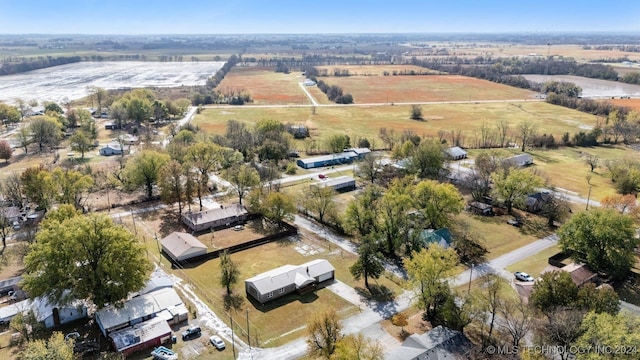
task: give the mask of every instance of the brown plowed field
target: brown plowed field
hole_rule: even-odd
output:
[[[528,99],[533,99],[535,93],[528,90],[516,88],[479,79],[455,75],[418,75],[414,76],[361,76],[320,78],[329,84],[341,86],[345,93],[352,93],[355,103],[393,103],[445,101],[503,100]]]
[[[612,103],[616,105],[628,107],[633,109],[637,111],[640,111],[640,98],[634,98],[630,99],[610,99],[605,101]]]
[[[226,89],[243,90],[249,92],[254,100],[253,104],[258,105],[266,105],[311,104],[298,83],[304,81],[305,78],[298,72],[293,72],[289,74],[277,73],[272,68],[268,69],[256,67],[234,67],[225,77],[216,89],[224,92]]]

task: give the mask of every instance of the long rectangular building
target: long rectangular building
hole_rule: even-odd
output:
[[[358,158],[358,154],[353,151],[345,151],[345,152],[319,156],[302,159],[297,159],[297,165],[305,169],[315,168],[329,166],[349,164]]]

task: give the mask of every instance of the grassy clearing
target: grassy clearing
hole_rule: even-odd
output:
[[[317,66],[318,71],[327,70],[330,77],[335,69],[344,70],[348,70],[351,76],[383,76],[386,71],[391,74],[395,71],[399,73],[404,71],[429,72],[434,72],[424,67],[409,65],[337,65],[335,66]]]
[[[525,259],[508,266],[505,269],[510,272],[522,271],[528,273],[536,279],[546,267],[549,266],[548,262],[548,258],[554,255],[560,251],[560,248],[557,244],[551,247],[540,252]]]
[[[536,94],[532,91],[521,89],[484,80],[455,75],[419,75],[415,76],[371,76],[331,77],[324,80],[331,85],[337,85],[343,88],[345,93],[352,93],[355,103],[377,103],[443,101],[507,100],[520,99],[533,99]]]
[[[500,287],[498,291],[499,296],[504,299],[512,299],[517,300],[518,296],[516,292],[508,281],[502,278],[498,278],[499,283]],[[472,293],[477,292],[481,292],[483,288],[483,282],[481,278],[479,278],[472,281],[471,284],[470,289]],[[454,288],[454,290],[461,294],[467,294],[469,290],[469,283]]]
[[[231,119],[251,124],[263,119],[275,119],[280,121],[306,125],[310,130],[312,140],[322,142],[334,133],[347,134],[353,139],[365,137],[375,142],[374,147],[381,147],[382,143],[378,137],[379,129],[383,127],[395,130],[397,134],[409,129],[420,135],[437,137],[440,130],[447,132],[457,129],[463,129],[464,141],[463,146],[473,146],[479,129],[485,122],[492,124],[505,119],[513,130],[521,121],[531,121],[539,128],[559,139],[563,133],[568,132],[572,134],[586,127],[594,126],[598,120],[595,116],[541,102],[506,103],[436,104],[422,105],[423,113],[426,121],[416,121],[409,119],[411,106],[400,106],[316,107],[314,115],[311,108],[259,108],[255,107],[213,108],[206,109],[194,118],[194,122],[209,134],[224,134],[227,121]]]
[[[251,93],[255,105],[274,104],[311,104],[311,103],[301,88],[298,83],[304,81],[304,77],[298,72],[287,74],[274,72],[274,69],[270,69],[251,67],[234,67],[225,77],[223,81],[218,85],[217,89],[223,91],[228,88],[247,91]]]
[[[477,237],[487,250],[486,259],[491,260],[521,247],[539,239],[541,235],[525,233],[525,227],[519,228],[510,226],[505,222],[511,217],[505,216],[495,216],[493,217],[479,216],[464,212],[457,216],[457,221],[464,221],[468,223],[473,234],[477,234]]]

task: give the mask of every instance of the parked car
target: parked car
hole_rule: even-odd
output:
[[[524,272],[516,272],[514,273],[516,280],[527,282],[533,282],[534,280],[534,278],[528,274]]]
[[[80,334],[77,332],[71,332],[67,334],[66,334],[64,338],[66,340],[72,339],[75,340],[79,338],[80,338]]]
[[[182,334],[182,340],[188,340],[193,338],[198,337],[201,335],[201,328],[198,326],[192,326],[185,330]]]
[[[239,231],[244,230],[244,226],[242,225],[238,225],[234,226],[233,230],[235,231]]]
[[[211,336],[209,340],[210,340],[211,344],[219,350],[224,350],[226,346],[225,345],[224,341],[219,337],[215,335],[213,336]]]
[[[323,174],[320,174],[318,175],[319,179],[323,179],[321,180],[327,179],[327,176]]]

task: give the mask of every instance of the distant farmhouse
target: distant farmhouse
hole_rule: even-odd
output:
[[[243,223],[247,220],[248,214],[247,210],[240,204],[226,205],[222,205],[218,208],[197,212],[189,212],[182,215],[182,222],[189,227],[192,231],[196,232],[225,227],[229,227],[236,224]]]
[[[100,155],[104,156],[121,155],[126,152],[120,144],[116,143],[111,143],[102,147],[99,151]]]
[[[303,83],[303,85],[308,86],[315,86],[316,84],[316,82],[310,79],[305,79]]]
[[[451,147],[447,149],[445,149],[445,152],[450,159],[455,160],[459,160],[463,159],[467,157],[467,152],[461,148],[457,146],[453,147]]]
[[[531,155],[524,153],[522,154],[521,154],[506,158],[503,161],[505,164],[516,167],[525,167],[533,164],[533,159]]]
[[[245,288],[247,295],[252,297],[262,304],[294,292],[305,293],[314,290],[317,285],[334,279],[335,275],[335,268],[326,260],[322,259],[318,259],[297,266],[291,265],[285,265],[245,280]]]

